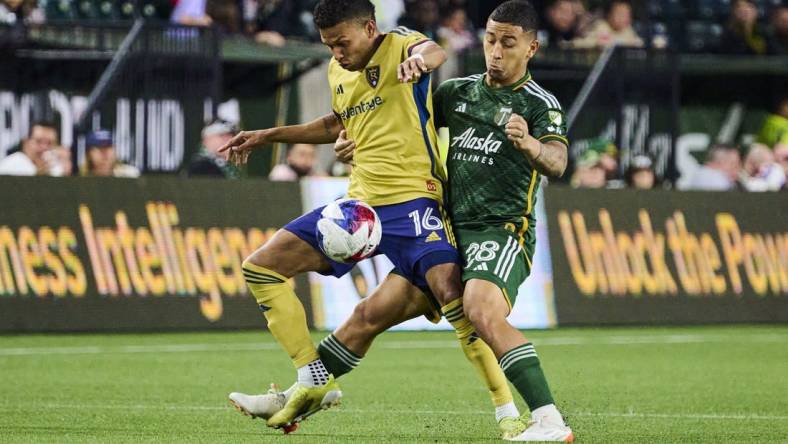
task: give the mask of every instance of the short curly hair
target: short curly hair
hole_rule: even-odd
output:
[[[489,17],[490,20],[522,27],[523,31],[528,32],[537,30],[539,25],[538,20],[538,15],[534,7],[529,1],[523,0],[510,0],[503,3],[496,8]]]
[[[318,29],[323,29],[332,27],[342,22],[358,19],[361,20],[375,20],[375,6],[368,0],[320,0],[315,7],[313,12],[314,22]]]

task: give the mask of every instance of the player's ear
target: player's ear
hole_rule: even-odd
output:
[[[377,29],[375,20],[371,19],[365,23],[365,31],[368,37],[371,38],[375,35],[376,29]]]
[[[528,36],[533,38],[532,39],[529,45],[527,56],[528,59],[532,58],[537,52],[540,46],[540,42],[536,36],[536,31],[532,31],[528,33],[532,35]]]

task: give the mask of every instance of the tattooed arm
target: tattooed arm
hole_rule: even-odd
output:
[[[529,149],[524,151],[532,165],[538,172],[549,177],[561,177],[566,169],[567,165],[567,147],[563,143],[555,141],[551,141],[544,143],[528,135],[530,141],[528,142],[534,146]]]
[[[558,177],[562,176],[567,167],[568,155],[568,150],[566,145],[557,141],[550,141],[543,143],[538,140],[529,134],[528,124],[520,115],[513,114],[506,126],[506,133],[508,138],[514,145],[517,149],[521,150],[528,159],[533,167],[541,174],[551,177]]]

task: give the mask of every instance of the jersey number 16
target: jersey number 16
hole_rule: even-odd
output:
[[[441,219],[433,214],[433,208],[426,208],[422,215],[418,209],[409,213],[409,217],[413,220],[416,237],[420,237],[423,231],[435,231],[443,229],[444,227]]]

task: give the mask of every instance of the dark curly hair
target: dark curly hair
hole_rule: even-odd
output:
[[[538,14],[535,8],[529,1],[523,0],[510,0],[503,3],[496,8],[489,17],[489,19],[497,22],[510,24],[522,27],[523,31],[528,32],[537,30],[539,25],[538,20]]]
[[[313,13],[315,26],[319,29],[323,29],[333,27],[342,22],[357,19],[366,21],[375,19],[375,6],[368,0],[320,0],[315,7]]]

